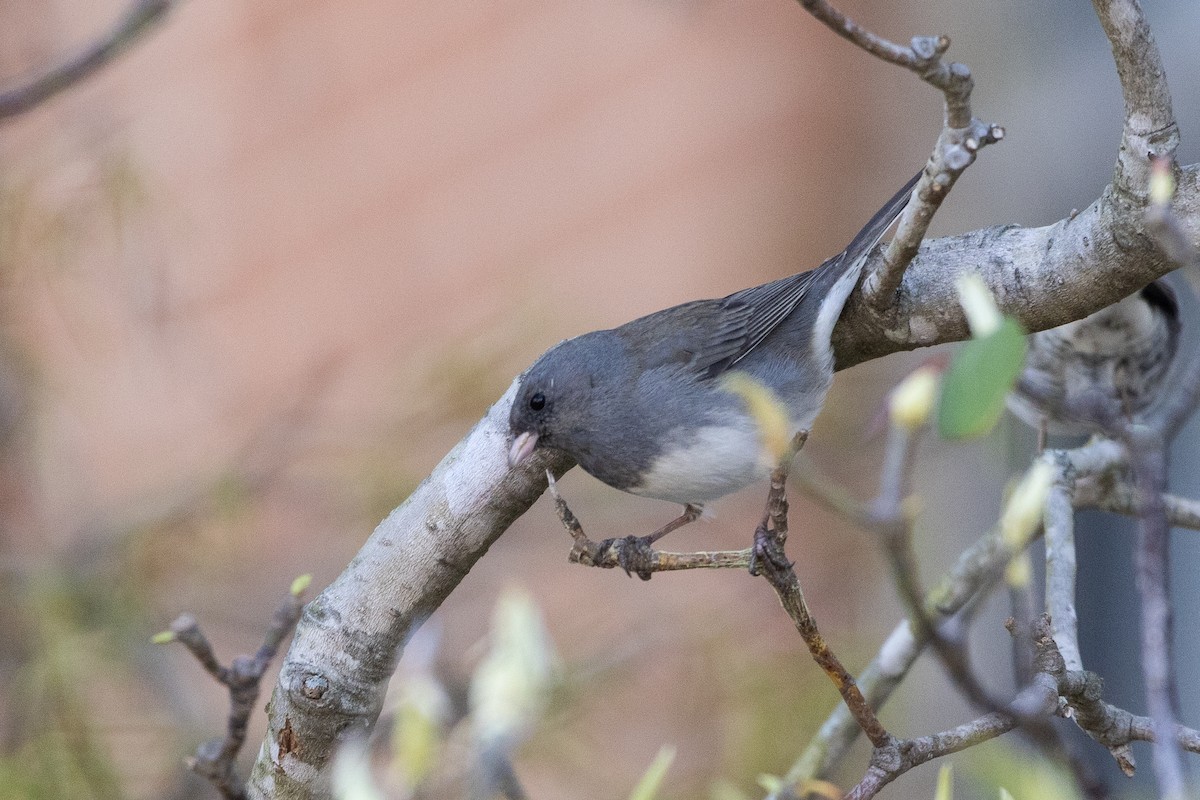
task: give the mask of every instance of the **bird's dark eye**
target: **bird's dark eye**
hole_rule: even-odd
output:
[[[530,397],[529,404],[530,409],[537,411],[542,410],[546,404],[546,399],[543,393],[539,392]]]

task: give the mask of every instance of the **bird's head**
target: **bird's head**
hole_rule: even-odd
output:
[[[509,454],[509,465],[516,466],[541,447],[561,449],[578,457],[577,449],[583,433],[591,429],[592,408],[596,396],[598,358],[602,357],[600,343],[591,341],[592,334],[561,342],[542,356],[523,374],[510,414],[510,428],[513,438]]]

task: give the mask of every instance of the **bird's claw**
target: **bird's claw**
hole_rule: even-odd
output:
[[[756,530],[750,556],[749,571],[752,576],[760,576],[766,570],[777,573],[792,569],[795,563],[787,558],[782,545],[778,537],[764,526],[760,526]]]
[[[653,570],[653,560],[654,552],[652,548],[653,538],[649,536],[638,537],[630,535],[625,537],[602,540],[598,549],[598,561],[603,561],[605,556],[615,548],[618,565],[631,577],[634,573],[643,580],[650,580]]]

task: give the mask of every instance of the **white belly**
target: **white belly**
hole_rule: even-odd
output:
[[[774,466],[773,459],[763,447],[756,429],[749,425],[742,427],[704,427],[685,443],[669,449],[655,461],[639,485],[628,490],[638,495],[685,504],[700,504],[740,489],[769,475]]]

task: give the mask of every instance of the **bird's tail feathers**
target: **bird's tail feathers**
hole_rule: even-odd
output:
[[[922,175],[923,171],[913,176],[866,224],[855,236],[843,252],[821,265],[817,270],[828,270],[834,282],[823,296],[814,331],[813,347],[828,358],[832,358],[829,348],[833,329],[851,292],[857,284],[864,264],[868,255],[909,203],[914,188]]]

